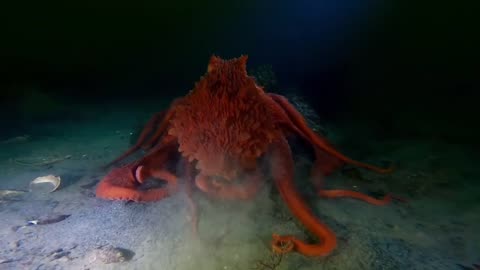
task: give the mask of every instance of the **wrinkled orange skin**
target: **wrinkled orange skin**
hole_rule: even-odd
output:
[[[310,143],[315,150],[316,160],[311,174],[316,177],[328,175],[346,163],[381,173],[388,173],[392,169],[384,169],[350,159],[339,152],[323,137],[311,130],[302,116],[283,96],[266,93],[246,71],[247,56],[229,60],[225,60],[212,55],[208,67],[207,72],[186,96],[174,101],[167,111],[158,113],[148,122],[135,145],[112,163],[119,161],[141,148],[147,151],[143,157],[122,167],[113,169],[101,182],[97,187],[96,194],[99,198],[114,200],[130,200],[138,202],[158,201],[179,190],[178,180],[184,181],[185,192],[190,195],[195,190],[199,190],[214,198],[244,200],[253,198],[261,188],[267,177],[272,177],[281,196],[294,215],[303,223],[305,227],[321,240],[316,244],[308,244],[292,236],[273,235],[272,247],[275,252],[280,253],[295,251],[308,256],[327,256],[336,246],[336,238],[334,233],[316,217],[297,191],[293,181],[294,167],[291,151],[286,139],[287,136],[298,136]],[[387,203],[393,198],[387,195],[382,201],[356,192],[344,190],[319,190],[318,195],[325,197],[351,197],[379,205]],[[168,181],[167,187],[147,189],[139,188],[148,177]],[[173,171],[167,166],[173,160],[179,161],[182,168]],[[269,175],[265,175],[260,165],[260,161],[267,162]],[[196,214],[196,204],[191,200],[192,211]],[[197,231],[197,220],[194,216],[194,230]]]

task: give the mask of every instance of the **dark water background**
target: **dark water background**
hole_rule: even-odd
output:
[[[74,103],[111,104],[126,100],[139,103],[146,99],[162,100],[184,95],[205,71],[209,56],[213,53],[225,58],[249,54],[249,67],[272,64],[281,88],[295,88],[308,99],[323,119],[339,123],[347,121],[366,124],[378,138],[434,138],[478,147],[480,132],[478,125],[480,80],[479,76],[480,44],[479,4],[472,1],[364,1],[343,0],[315,1],[285,1],[241,1],[147,1],[122,3],[117,1],[65,1],[56,3],[40,1],[8,1],[1,6],[0,80],[2,115],[2,139],[26,131],[31,123],[73,117],[74,112],[58,114],[58,99],[64,110]]]

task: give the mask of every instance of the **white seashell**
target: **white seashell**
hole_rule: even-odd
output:
[[[61,178],[58,176],[50,175],[46,175],[48,176],[43,176],[35,178],[30,184],[30,190],[31,192],[33,187],[34,188],[43,184],[48,184],[52,186],[52,188],[47,192],[52,192],[58,189],[61,183]]]

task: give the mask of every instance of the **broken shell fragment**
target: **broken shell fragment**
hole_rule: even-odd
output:
[[[56,223],[62,221],[71,216],[72,215],[59,214],[61,215],[52,215],[32,220],[27,221],[27,226],[36,225],[44,225]]]
[[[22,195],[26,193],[26,191],[20,190],[10,190],[6,189],[8,190],[0,190],[0,201],[4,199],[10,199],[14,197],[16,197]]]
[[[58,176],[51,175],[47,175],[47,176],[38,177],[33,180],[30,184],[30,191],[39,190],[50,192],[52,192],[58,189],[61,183],[61,178]],[[49,189],[45,189],[45,186],[49,187],[47,188]]]

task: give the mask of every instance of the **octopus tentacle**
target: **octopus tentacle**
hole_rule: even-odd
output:
[[[310,182],[314,185],[316,189],[322,189],[324,184],[325,176],[329,175],[344,165],[344,162],[338,159],[333,157],[322,151],[316,148],[315,154],[316,158],[310,172]]]
[[[158,167],[164,167],[168,160],[174,156],[178,153],[177,148],[178,148],[176,138],[167,134],[166,136],[162,137],[161,141],[154,147],[147,152],[142,158],[135,162],[135,164],[140,165],[144,165],[151,168]]]
[[[161,137],[166,134],[170,125],[170,121],[171,121],[175,113],[175,105],[179,102],[177,101],[173,101],[170,107],[170,108],[165,114],[164,118],[155,132],[145,144],[147,148],[148,149],[149,149],[155,146]]]
[[[106,167],[108,167],[122,160],[128,156],[139,150],[140,148],[145,147],[145,144],[149,135],[151,135],[154,131],[158,123],[162,119],[163,119],[166,114],[166,111],[160,111],[162,112],[155,113],[148,122],[147,122],[139,136],[135,144],[126,151],[120,156],[106,165]]]
[[[395,197],[391,194],[387,194],[382,198],[384,199],[377,199],[375,198],[359,192],[347,190],[319,190],[317,193],[319,196],[327,198],[338,198],[345,197],[357,199],[375,205],[380,205],[378,206],[389,204],[393,199],[397,199],[402,200],[399,198]]]
[[[294,175],[294,167],[292,155],[289,146],[285,139],[283,139],[272,146],[270,151],[271,157],[270,161],[271,171],[275,183],[282,197],[291,211],[309,231],[319,238],[321,242],[317,244],[309,244],[293,236],[288,235],[284,236],[273,234],[272,248],[274,252],[281,253],[285,253],[295,251],[307,256],[327,256],[334,250],[337,244],[336,237],[333,231],[331,230],[316,217],[307,204],[302,198],[295,186],[293,181]]]
[[[280,95],[270,93],[269,96],[287,113],[292,124],[290,128],[313,145],[319,148],[329,154],[347,163],[355,166],[364,168],[382,174],[391,173],[394,169],[393,167],[387,168],[382,168],[372,165],[354,160],[344,155],[338,151],[324,138],[315,133],[314,131],[309,128],[307,123],[303,117],[286,98]]]
[[[164,188],[160,188],[145,190],[138,189],[139,185],[134,176],[136,170],[134,166],[127,166],[113,169],[106,175],[96,188],[96,196],[104,199],[113,200],[129,200],[137,202],[147,202],[160,200],[170,195],[170,191]]]
[[[135,173],[135,177],[137,181],[141,184],[143,184],[144,183],[146,179],[150,178],[161,179],[167,181],[170,185],[174,185],[175,187],[178,185],[177,180],[177,176],[170,172],[164,169],[156,168],[146,168],[145,166],[141,165],[136,168]]]
[[[174,174],[163,168],[175,149],[176,143],[173,137],[165,136],[162,141],[155,149],[138,161],[120,168],[114,168],[104,178],[97,187],[96,196],[106,199],[117,200],[129,200],[139,202],[155,201],[160,200],[176,192],[178,188],[177,178]],[[141,191],[140,186],[147,178],[152,178],[164,180],[168,182],[167,188],[154,188]]]

